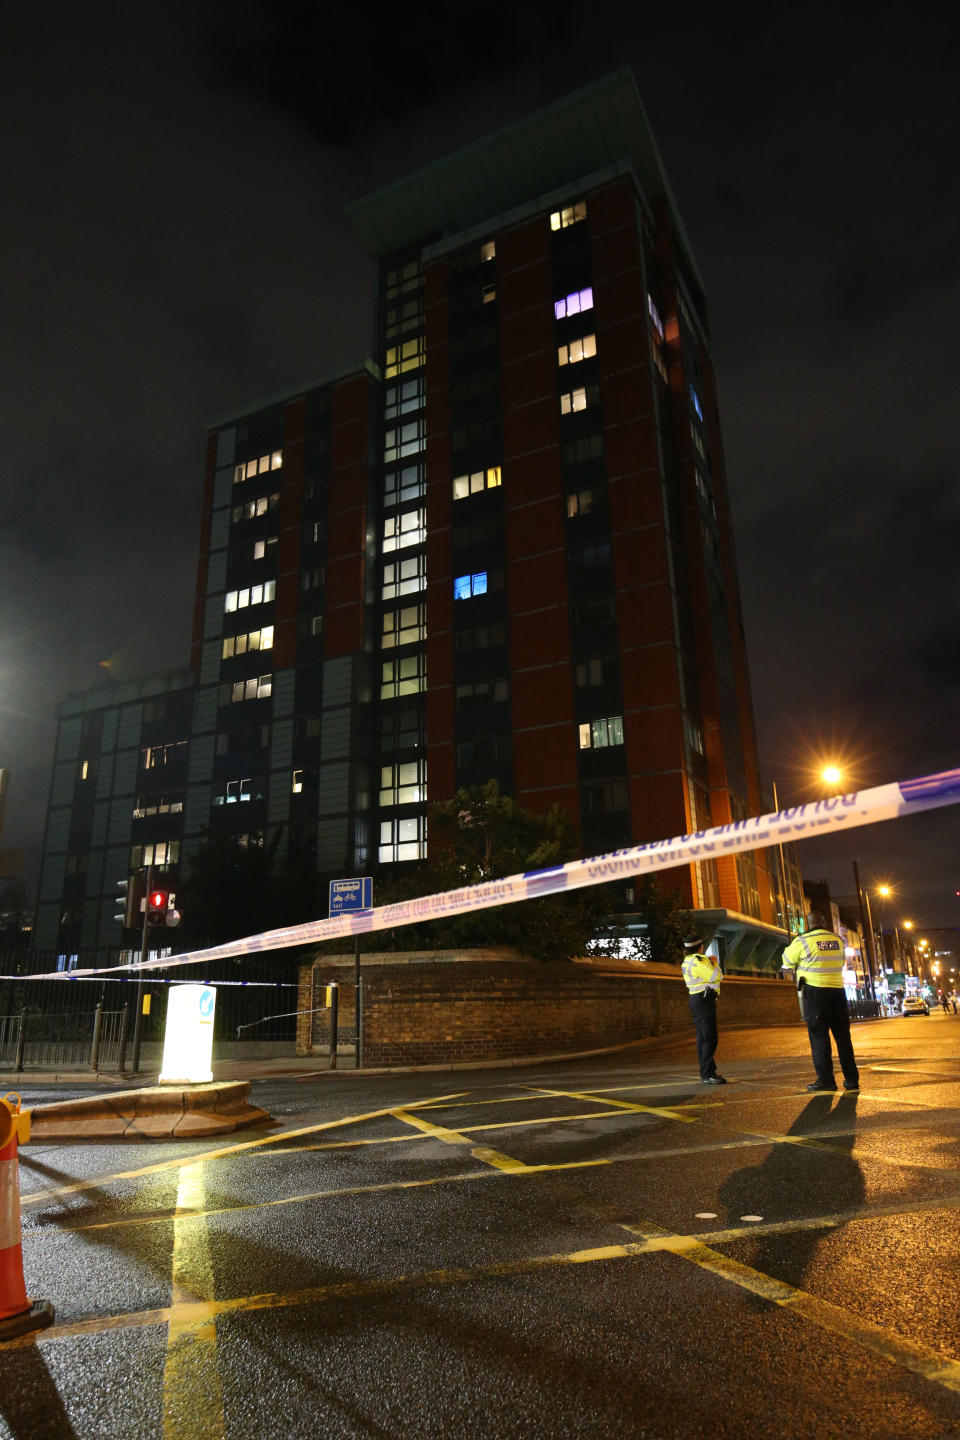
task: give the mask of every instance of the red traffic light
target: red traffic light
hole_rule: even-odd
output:
[[[147,897],[147,912],[148,920],[152,923],[163,923],[166,917],[169,897],[168,892],[161,890],[151,890]]]

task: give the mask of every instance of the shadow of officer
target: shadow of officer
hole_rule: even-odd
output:
[[[856,1139],[857,1092],[848,1092],[835,1103],[829,1093],[812,1096],[783,1137],[775,1137],[762,1164],[734,1171],[720,1189],[718,1198],[725,1207],[732,1227],[743,1214],[760,1214],[775,1233],[756,1235],[757,1252],[748,1263],[765,1275],[802,1289],[814,1252],[825,1239],[838,1232],[837,1212],[854,1212],[863,1204],[866,1188],[862,1169],[852,1154]]]

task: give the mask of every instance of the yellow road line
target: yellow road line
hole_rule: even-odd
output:
[[[267,1293],[223,1300],[185,1301],[178,1306],[61,1324],[9,1343],[4,1348],[18,1348],[121,1329],[132,1329],[172,1322],[176,1310],[179,1325],[202,1328],[218,1316],[318,1304],[339,1299],[358,1299],[444,1285],[479,1282],[573,1265],[602,1263],[661,1251],[673,1254],[724,1280],[791,1311],[814,1325],[960,1394],[960,1362],[845,1311],[837,1306],[724,1256],[705,1244],[703,1238],[672,1233],[655,1226],[625,1226],[621,1228],[640,1237],[637,1242],[588,1248],[562,1254],[529,1257],[472,1268],[444,1269],[359,1281],[349,1281],[284,1293]],[[722,1238],[754,1232],[719,1232]]]
[[[191,1157],[187,1163],[193,1164],[226,1157],[308,1134],[316,1133],[390,1115],[395,1107],[383,1108],[260,1137],[253,1140],[222,1146]],[[48,1190],[21,1193],[21,1206],[101,1187],[110,1183],[183,1168],[185,1160],[181,1157],[95,1179],[82,1181]],[[419,1108],[421,1102],[413,1101],[403,1107],[408,1110]],[[437,1098],[450,1099],[467,1092],[456,1092],[450,1095]]]
[[[757,1271],[713,1250],[696,1237],[671,1234],[653,1226],[622,1226],[628,1232],[642,1235],[645,1240],[659,1240],[662,1247],[704,1270],[793,1312],[820,1328],[858,1345],[883,1359],[901,1366],[956,1393],[960,1393],[960,1362],[945,1357],[935,1350],[844,1310],[828,1301]]]
[[[628,1112],[653,1114],[661,1117],[688,1123],[695,1123],[695,1117],[685,1115],[675,1108],[647,1106],[637,1102],[629,1102],[611,1099],[599,1102]],[[595,1103],[598,1097],[592,1094],[536,1087],[529,1087],[539,1094],[544,1095],[558,1096]]]
[[[408,1113],[405,1109],[397,1107],[390,1112],[393,1117],[411,1126],[421,1132],[448,1145],[459,1145],[468,1146],[472,1143],[464,1134],[433,1124],[419,1116]]]
[[[449,1145],[473,1146],[473,1142],[464,1134],[439,1126],[435,1126],[421,1117],[410,1114],[399,1108],[390,1112],[398,1119],[413,1126],[420,1131]],[[527,1169],[523,1162],[504,1155],[487,1147],[478,1147],[471,1150],[471,1155],[498,1170],[514,1172]]]
[[[163,1384],[163,1440],[224,1440],[226,1432],[222,1393],[216,1351],[216,1310],[211,1308],[214,1301],[214,1281],[208,1229],[204,1217],[205,1187],[203,1162],[195,1162],[181,1168],[174,1225],[171,1300]],[[185,1228],[182,1220],[199,1216],[204,1218],[202,1225]]]
[[[339,1187],[178,1215],[173,1212],[130,1216],[73,1224],[57,1221],[43,1228],[30,1228],[23,1232],[23,1243],[38,1241],[52,1235],[143,1225],[181,1223],[204,1216],[213,1217],[348,1196],[393,1191],[493,1178],[488,1170],[473,1170],[459,1174],[404,1181],[386,1181],[363,1185]],[[490,1150],[472,1149],[471,1154],[496,1169],[513,1173],[533,1174],[598,1167],[624,1163],[639,1163],[739,1149],[761,1148],[778,1143],[790,1143],[836,1153],[836,1147],[828,1142],[856,1132],[828,1132],[822,1136],[792,1137],[758,1134],[682,1147],[668,1147],[583,1161],[525,1164]],[[913,1206],[893,1206],[846,1213],[838,1223],[846,1223],[860,1213],[874,1215],[905,1213],[941,1206],[953,1208],[959,1195],[947,1195],[930,1202],[919,1202]],[[940,1173],[950,1168],[917,1161],[905,1161],[864,1151],[864,1158],[882,1163]],[[372,1141],[343,1142],[344,1146],[389,1143],[399,1140],[418,1140],[419,1134]],[[764,1227],[752,1226],[749,1234],[761,1233]],[[821,1222],[813,1221],[810,1228],[816,1228]]]

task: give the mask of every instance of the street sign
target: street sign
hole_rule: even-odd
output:
[[[372,877],[331,880],[329,887],[329,917],[345,914],[361,912],[372,908],[373,902]]]

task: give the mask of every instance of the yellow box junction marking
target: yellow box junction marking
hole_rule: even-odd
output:
[[[205,1184],[203,1161],[181,1168],[174,1222],[171,1305],[169,1310],[167,1350],[163,1381],[163,1440],[224,1440],[226,1432],[222,1392],[216,1353],[216,1315],[209,1231],[205,1221]],[[204,1217],[202,1225],[183,1226],[182,1218]]]

